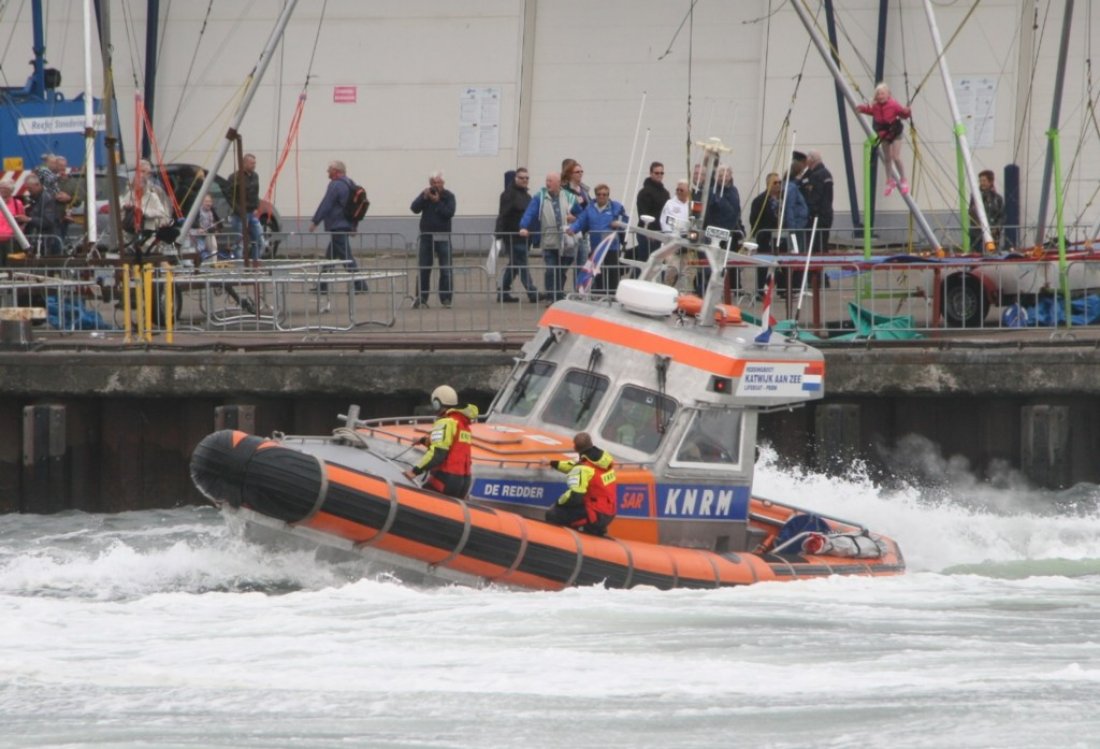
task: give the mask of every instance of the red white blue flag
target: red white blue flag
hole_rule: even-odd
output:
[[[762,331],[754,340],[759,343],[769,343],[772,332],[772,329],[776,322],[771,313],[772,302],[774,296],[775,282],[774,269],[770,267],[767,274],[761,321]]]
[[[606,256],[610,251],[618,249],[619,244],[618,233],[614,231],[610,231],[591,253],[587,261],[578,274],[577,290],[582,293],[589,292],[594,278],[600,274],[601,266]]]

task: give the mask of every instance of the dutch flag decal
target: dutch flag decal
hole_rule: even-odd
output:
[[[802,379],[802,390],[806,392],[819,392],[823,389],[824,367],[824,362],[809,363],[805,368]]]

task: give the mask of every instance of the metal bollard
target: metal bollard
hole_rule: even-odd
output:
[[[46,319],[46,312],[44,308],[29,307],[8,307],[0,309],[0,349],[7,350],[27,350],[33,345],[33,322]]]

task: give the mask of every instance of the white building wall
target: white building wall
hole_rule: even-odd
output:
[[[847,215],[848,200],[833,83],[790,5],[776,0],[700,1],[685,22],[690,3],[659,0],[481,0],[459,3],[436,0],[302,0],[241,129],[246,149],[257,154],[263,184],[271,177],[306,75],[324,10],[299,140],[278,183],[277,205],[285,215],[311,214],[325,188],[325,163],[338,157],[371,192],[371,216],[409,216],[408,205],[434,169],[443,169],[462,216],[493,216],[503,174],[524,153],[537,183],[567,155],[584,163],[586,183],[607,182],[616,198],[637,188],[641,160],[664,160],[671,179],[687,174],[688,81],[690,76],[692,136],[718,136],[733,148],[730,159],[745,204],[759,188],[762,173],[783,168],[792,137],[800,150],[819,147],[837,179],[837,216]],[[996,79],[995,143],[975,151],[975,165],[1001,174],[1004,163],[1019,163],[1025,183],[1025,217],[1035,219],[1064,3],[1047,0],[983,0],[970,14],[972,3],[934,4],[952,75]],[[221,0],[213,4],[204,35],[200,37],[208,3],[164,3],[155,124],[166,159],[208,164],[280,9],[280,0]],[[952,127],[921,1],[889,2],[886,75],[899,100],[913,96],[919,163],[911,143],[903,150],[918,201],[934,213],[958,205]],[[1100,131],[1091,118],[1087,61],[1100,31],[1100,16],[1077,4],[1060,126],[1068,219],[1092,223],[1100,214],[1094,199],[1100,165]],[[134,81],[144,77],[144,0],[117,0],[112,3],[116,74],[124,139],[132,161]],[[842,62],[864,97],[872,92],[878,0],[837,1]],[[457,149],[460,94],[468,86],[501,88],[500,150],[496,156],[460,156]],[[47,58],[64,73],[66,96],[80,92],[80,0],[47,0]],[[5,85],[21,85],[30,51],[29,0],[5,3],[0,20]],[[333,86],[356,86],[355,104],[333,103]],[[857,160],[864,139],[853,114],[846,114]],[[900,199],[878,197],[879,212],[901,212]],[[1021,32],[1034,21],[1036,46],[1020,48]],[[530,123],[521,118],[521,97],[530,97]],[[533,37],[525,35],[525,14],[534,14]],[[645,95],[637,148],[630,152]],[[534,61],[526,91],[524,59]],[[818,0],[802,0],[823,19]],[[856,188],[862,196],[862,175],[857,163]],[[1027,133],[1017,137],[1017,120]]]

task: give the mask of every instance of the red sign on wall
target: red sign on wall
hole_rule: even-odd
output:
[[[333,90],[333,103],[357,103],[357,86],[335,86]]]

